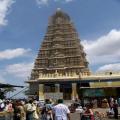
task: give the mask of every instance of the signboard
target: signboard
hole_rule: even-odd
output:
[[[83,91],[83,96],[88,97],[100,97],[105,96],[104,89],[86,89],[84,90]]]
[[[45,100],[46,99],[53,99],[54,100],[63,99],[63,93],[57,92],[59,93],[44,93]]]

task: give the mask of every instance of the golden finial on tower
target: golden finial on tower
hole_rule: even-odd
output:
[[[61,11],[61,8],[57,8],[57,11]]]

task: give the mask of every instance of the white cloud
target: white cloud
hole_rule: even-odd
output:
[[[14,58],[25,55],[30,51],[30,49],[18,48],[14,49],[9,49],[2,51],[0,51],[0,60],[6,59],[10,59]]]
[[[65,2],[72,2],[74,0],[65,0]]]
[[[8,13],[11,6],[15,1],[16,0],[0,0],[0,26],[3,26],[7,24],[6,16]]]
[[[0,74],[0,83],[4,83],[5,81],[4,77]]]
[[[33,63],[18,63],[20,64],[16,64],[8,65],[5,70],[7,75],[8,74],[9,74],[15,77],[17,77],[27,79],[28,76],[30,76],[31,71],[33,67]]]
[[[74,1],[75,0],[53,0],[56,2],[66,2],[66,3]]]
[[[49,1],[50,0],[36,0],[37,4],[40,5],[47,5]]]
[[[99,38],[95,40],[84,40],[83,43],[85,50],[86,51],[89,63],[93,65],[107,64],[118,63],[120,62],[120,30],[112,29],[114,30],[111,30],[108,34],[104,35]]]
[[[4,68],[1,68],[0,71],[0,83],[6,83],[5,74]]]
[[[97,71],[99,72],[102,71],[120,71],[120,63],[115,63],[117,64],[110,64],[101,66]]]
[[[49,5],[47,4],[51,1],[49,0],[36,0],[37,4],[40,5]],[[75,0],[53,0],[53,2],[66,2],[66,3],[74,1]]]

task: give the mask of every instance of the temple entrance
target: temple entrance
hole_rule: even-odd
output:
[[[77,90],[78,96],[80,99],[83,98],[83,89],[84,91],[83,87],[84,88],[90,87],[89,83],[77,83]]]
[[[44,92],[48,93],[53,92],[55,92],[55,84],[51,84],[49,83],[47,84],[48,83],[44,84]]]
[[[66,100],[71,100],[72,89],[72,85],[69,83],[63,83],[65,84],[60,84],[60,92],[64,93],[63,94],[63,99]]]

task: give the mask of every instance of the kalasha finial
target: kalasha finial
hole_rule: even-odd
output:
[[[57,8],[57,11],[61,11],[61,8]]]

